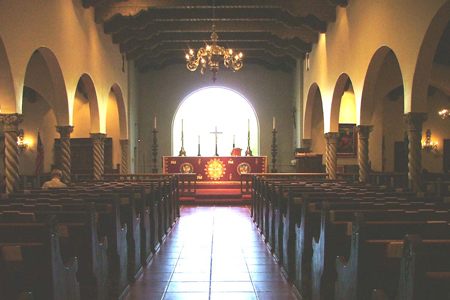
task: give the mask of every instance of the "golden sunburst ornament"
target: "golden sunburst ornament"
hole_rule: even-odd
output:
[[[217,180],[221,178],[225,175],[226,168],[224,162],[223,162],[219,159],[210,159],[205,166],[205,170],[207,177],[213,180]]]

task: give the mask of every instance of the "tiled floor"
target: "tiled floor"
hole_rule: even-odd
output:
[[[260,235],[251,220],[248,207],[204,207],[184,206],[181,210],[181,218],[141,277],[131,287],[131,291],[125,300],[162,300],[189,299],[201,300],[205,299],[220,300],[224,299],[229,300],[253,299],[266,300],[292,300],[296,299],[292,292],[291,285],[286,282],[281,274],[279,266],[275,262],[262,241]]]

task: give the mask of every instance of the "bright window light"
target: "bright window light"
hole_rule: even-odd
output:
[[[181,128],[183,119],[184,142],[184,146],[187,156],[197,156],[198,152],[198,140],[200,135],[201,156],[213,156],[215,153],[215,135],[210,133],[215,131],[216,127],[218,132],[222,132],[222,134],[218,134],[218,154],[221,156],[230,156],[233,146],[233,136],[235,136],[235,146],[242,149],[242,156],[244,156],[247,148],[248,129],[250,123],[250,147],[254,155],[259,155],[259,128],[256,114],[251,105],[243,96],[229,89],[216,87],[200,89],[188,96],[180,105],[175,116],[173,126],[173,155],[178,157],[181,147]]]

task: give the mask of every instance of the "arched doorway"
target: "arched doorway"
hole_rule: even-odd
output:
[[[230,155],[233,144],[233,139],[237,148],[242,148],[243,156],[247,147],[248,137],[248,130],[250,130],[250,147],[254,155],[259,155],[259,123],[255,112],[248,100],[233,90],[221,87],[211,87],[202,89],[196,91],[185,98],[178,108],[173,120],[172,133],[172,151],[173,155],[178,155],[181,148],[181,138],[182,124],[183,122],[184,146],[187,156],[196,156],[198,153],[198,144],[200,139],[201,151],[201,155],[206,156],[213,156],[215,153],[215,135],[210,133],[216,130],[222,133],[218,135],[218,154],[222,156],[226,156]]]
[[[321,92],[319,87],[315,82],[310,88],[308,95],[307,102],[305,110],[304,125],[304,139],[311,139],[311,148],[312,152],[325,155],[325,147],[326,149],[324,134],[324,123],[323,108]],[[325,157],[323,155],[323,160]]]

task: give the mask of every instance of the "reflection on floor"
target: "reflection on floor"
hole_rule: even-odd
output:
[[[228,207],[182,206],[180,219],[142,276],[132,285],[131,290],[126,300],[150,300],[157,299],[172,300],[176,299],[191,300],[215,299],[238,300],[244,299],[275,300],[292,300],[296,299],[292,292],[291,285],[287,283],[281,274],[279,266],[275,262],[262,240],[250,217],[249,207]]]

